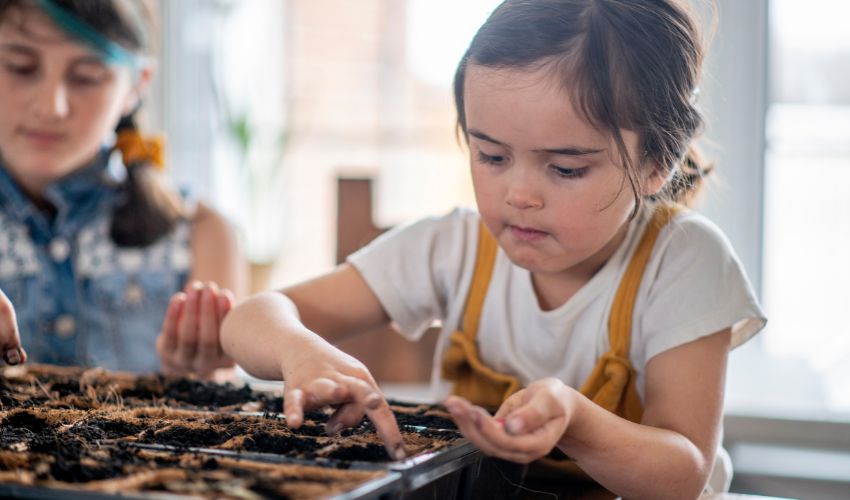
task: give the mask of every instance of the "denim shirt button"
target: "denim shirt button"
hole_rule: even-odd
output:
[[[135,281],[131,281],[127,286],[125,290],[124,297],[126,301],[130,304],[134,305],[138,305],[143,300],[145,293],[141,285]]]
[[[70,245],[64,238],[58,237],[49,242],[49,252],[54,261],[58,263],[64,262],[68,257],[70,253]]]
[[[75,334],[76,328],[76,323],[74,317],[68,314],[64,314],[57,317],[54,323],[54,330],[57,336],[64,338],[69,338]]]

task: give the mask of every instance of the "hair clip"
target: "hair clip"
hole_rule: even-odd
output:
[[[141,135],[137,129],[132,128],[119,131],[116,138],[115,147],[121,152],[124,163],[127,167],[137,164],[151,164],[155,169],[160,171],[164,170],[164,140],[160,137],[150,137],[146,138]]]

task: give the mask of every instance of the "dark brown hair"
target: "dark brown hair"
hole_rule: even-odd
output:
[[[464,86],[467,65],[473,64],[494,68],[536,69],[548,66],[570,91],[573,103],[593,126],[611,136],[617,148],[617,154],[626,172],[637,204],[641,204],[639,167],[649,161],[670,179],[658,197],[677,202],[688,202],[711,168],[702,164],[692,141],[702,130],[703,118],[695,103],[703,56],[702,44],[697,23],[684,4],[675,0],[507,0],[498,6],[477,32],[456,71],[454,85],[459,130],[465,135]],[[626,148],[620,129],[637,131],[639,159],[633,161]]]
[[[127,247],[142,247],[150,245],[173,230],[178,221],[184,217],[185,210],[179,195],[168,187],[161,175],[149,161],[133,161],[126,164],[128,177],[122,186],[122,199],[113,211],[109,235],[117,245]],[[123,2],[112,0],[49,0],[53,6],[86,25],[100,35],[133,54],[144,54],[148,48],[153,19],[147,4],[144,0],[130,0]],[[26,0],[0,0],[0,23],[11,8],[38,8],[38,3]],[[116,128],[116,132],[137,128],[133,113],[123,117]]]

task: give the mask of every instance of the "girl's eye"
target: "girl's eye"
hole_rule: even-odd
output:
[[[500,155],[488,155],[478,150],[478,161],[485,164],[498,165],[505,161],[505,157]]]
[[[3,66],[7,71],[15,75],[20,76],[30,76],[36,73],[37,69],[36,65],[24,65],[12,64],[8,63]]]
[[[582,178],[586,174],[588,169],[587,167],[575,168],[567,168],[555,166],[554,165],[550,168],[559,176],[565,178],[571,179],[575,179]]]
[[[68,78],[72,84],[84,86],[92,86],[100,84],[104,79],[101,77],[96,77],[84,75],[72,75]]]
[[[79,71],[73,72],[68,76],[70,83],[83,86],[92,86],[100,84],[107,80],[109,74],[105,71]]]
[[[108,69],[100,63],[85,62],[78,65],[70,70],[68,74],[68,79],[71,84],[86,86],[92,86],[100,84],[104,82],[108,79],[110,74]]]

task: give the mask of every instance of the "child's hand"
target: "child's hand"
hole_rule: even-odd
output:
[[[15,365],[26,362],[27,356],[21,345],[14,308],[4,292],[0,289],[0,352],[4,361],[10,365]]]
[[[284,411],[288,425],[296,429],[303,423],[305,411],[331,405],[336,410],[326,424],[327,434],[336,434],[344,428],[358,425],[366,414],[372,422],[390,457],[399,461],[406,456],[403,440],[394,416],[376,383],[366,367],[359,361],[329,344],[320,342],[298,351],[298,361],[282,368],[284,376]]]
[[[234,301],[233,295],[228,289],[221,289],[213,282],[204,283],[193,281],[187,285],[184,292],[178,292],[172,296],[164,321],[162,330],[156,342],[156,348],[160,358],[162,372],[171,375],[182,375],[193,373],[205,378],[210,377],[215,369],[233,366],[233,361],[225,355],[220,346],[220,326],[223,319],[230,310]]]
[[[528,463],[545,456],[558,444],[566,430],[571,416],[570,389],[559,380],[552,378],[547,378],[535,382],[508,398],[493,417],[483,408],[471,404],[463,398],[451,396],[444,403],[462,433],[486,454],[518,463]]]

